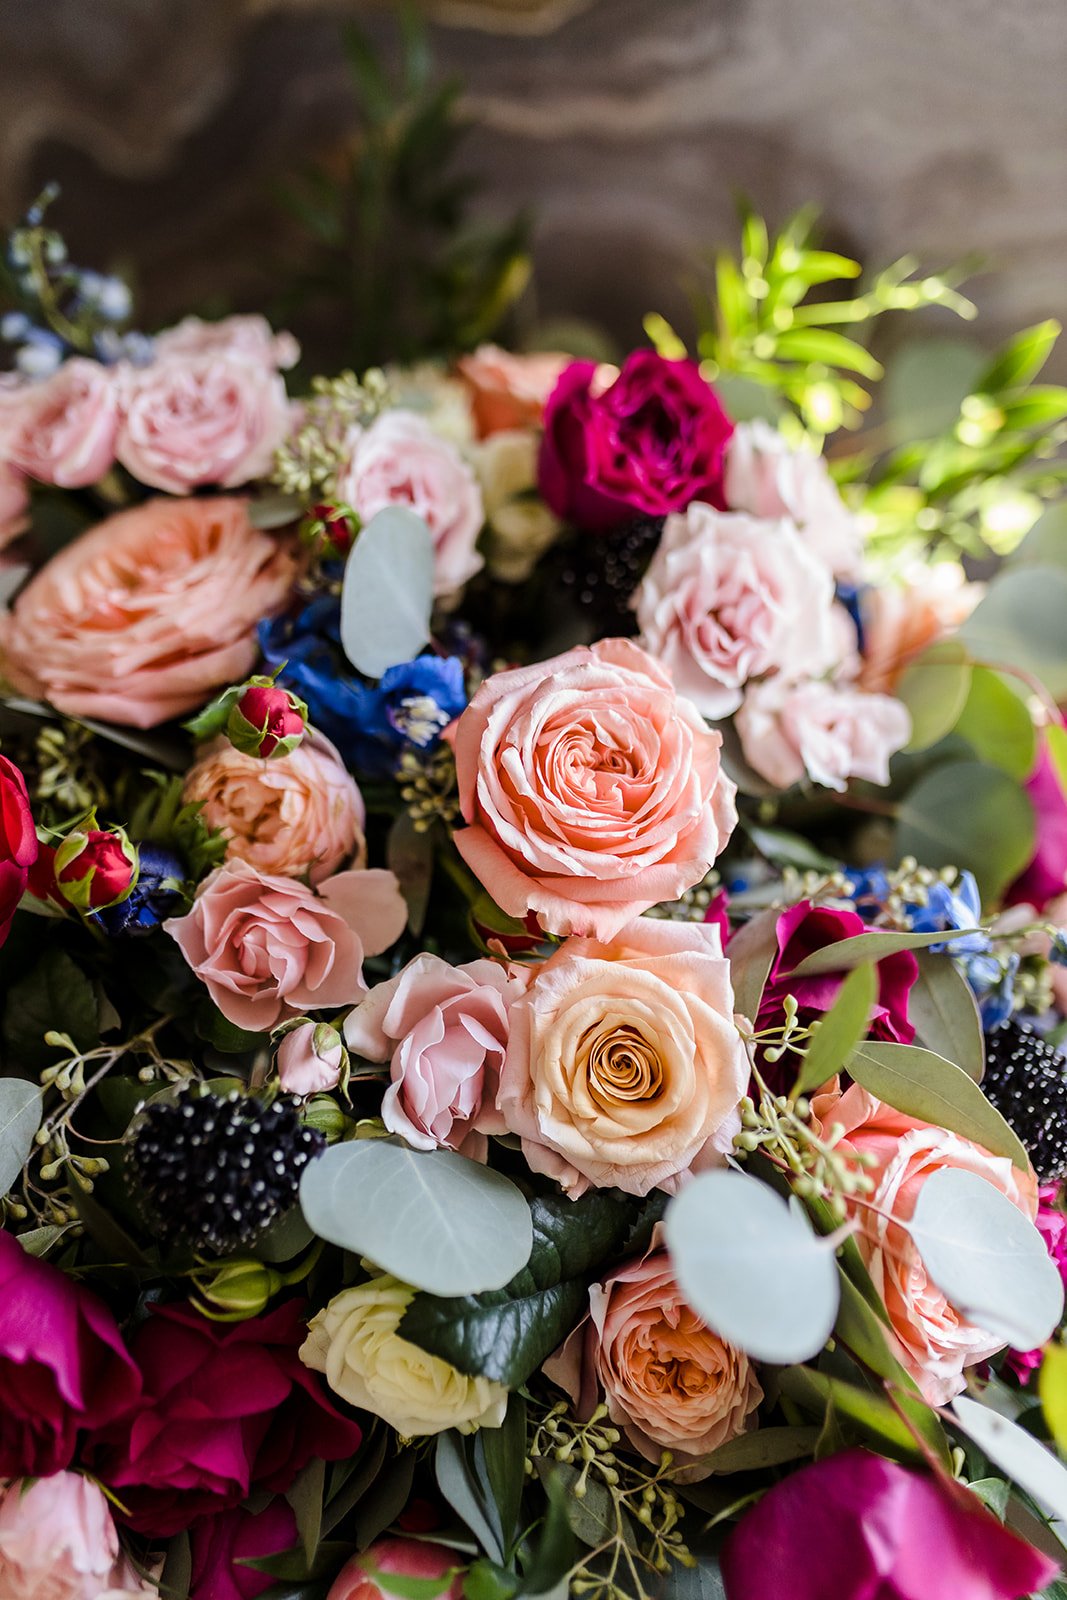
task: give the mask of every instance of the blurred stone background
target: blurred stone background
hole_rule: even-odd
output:
[[[462,77],[474,126],[463,161],[485,184],[479,204],[494,215],[528,204],[536,216],[537,316],[572,314],[603,324],[624,345],[639,336],[641,314],[654,307],[687,326],[680,275],[701,251],[736,238],[733,194],[740,189],[775,223],[808,199],[822,206],[826,242],[877,266],[910,249],[936,267],[978,250],[987,266],[973,284],[985,342],[1050,314],[1067,320],[1067,5],[1064,0],[437,0],[427,5],[437,66]],[[84,265],[132,267],[146,326],[222,298],[239,307],[265,303],[291,225],[271,193],[278,176],[341,147],[354,121],[351,82],[337,42],[339,21],[356,15],[386,51],[395,47],[391,7],[350,0],[0,0],[0,213],[10,222],[50,176],[65,188],[55,217]],[[1067,377],[1067,350],[1059,350],[1058,377]]]

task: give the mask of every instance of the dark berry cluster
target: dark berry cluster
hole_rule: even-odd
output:
[[[564,549],[560,579],[582,608],[587,609],[612,633],[636,631],[629,602],[649,565],[662,533],[664,518],[639,517],[615,531],[603,534],[580,534]]]
[[[149,1102],[136,1123],[129,1148],[129,1165],[154,1211],[161,1237],[166,1244],[185,1244],[203,1252],[224,1255],[249,1244],[296,1200],[301,1172],[325,1144],[322,1134],[303,1126],[292,1101],[279,1097],[268,1104],[235,1091],[223,1097],[190,1083],[171,1099]]]
[[[1026,1146],[1039,1180],[1048,1183],[1060,1178],[1067,1169],[1067,1060],[1034,1030],[1013,1018],[992,1029],[986,1036],[986,1072],[981,1086],[990,1102],[998,1109]]]

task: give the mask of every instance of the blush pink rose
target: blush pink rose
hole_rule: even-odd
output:
[[[861,575],[863,541],[858,522],[845,505],[831,477],[825,459],[808,449],[793,450],[782,435],[763,419],[738,424],[726,448],[724,486],[727,506],[763,519],[789,518],[800,530],[807,548],[837,577],[854,580]]]
[[[673,900],[704,877],[736,825],[735,787],[720,768],[721,734],[709,730],[693,704],[678,695],[662,667],[630,640],[610,639],[528,667],[495,674],[483,683],[455,727],[455,753],[462,816],[468,825],[454,836],[458,850],[481,883],[508,914],[523,920],[532,910],[548,932],[609,938],[659,900]]]
[[[49,700],[62,711],[147,728],[196,708],[219,686],[245,678],[257,659],[256,624],[283,606],[298,569],[288,548],[251,525],[243,499],[210,497],[201,499],[154,499],[108,519],[62,549],[21,592],[10,614],[0,617],[0,663],[18,689]]]
[[[186,777],[183,794],[186,801],[201,803],[203,820],[227,836],[229,857],[244,860],[262,872],[309,879],[315,885],[349,863],[361,867],[365,861],[365,807],[359,790],[330,741],[315,732],[287,755],[268,760],[240,752],[223,737],[208,746]]]
[[[383,870],[347,871],[325,881],[316,893],[295,880],[263,873],[239,858],[217,868],[203,881],[189,914],[163,923],[223,1015],[237,1027],[262,1032],[308,1010],[334,1008],[354,1003],[367,992],[361,969],[365,955],[379,954],[396,941],[406,924],[407,910],[394,874]]]
[[[395,1591],[378,1581],[383,1577],[393,1576],[418,1582],[425,1600],[431,1596],[430,1581],[439,1581],[439,1591],[432,1591],[432,1600],[460,1600],[463,1593],[463,1577],[458,1552],[428,1541],[388,1537],[379,1539],[344,1567],[329,1590],[326,1600],[395,1600]]]
[[[589,1287],[589,1316],[544,1365],[544,1373],[570,1395],[580,1417],[589,1417],[602,1397],[612,1422],[622,1430],[631,1446],[647,1459],[658,1463],[665,1448],[676,1457],[678,1481],[691,1482],[708,1476],[713,1467],[703,1459],[724,1444],[754,1427],[763,1392],[754,1368],[745,1354],[712,1332],[682,1298],[666,1250],[656,1249]]]
[[[996,1187],[1032,1221],[1038,1207],[1037,1181],[1032,1172],[1021,1173],[1008,1158],[995,1156],[963,1137],[898,1113],[854,1083],[843,1094],[835,1089],[815,1098],[813,1112],[823,1127],[839,1123],[845,1132],[836,1149],[847,1157],[864,1155],[872,1164],[864,1168],[876,1183],[868,1204],[855,1206],[860,1251],[886,1309],[898,1346],[897,1354],[930,1405],[945,1405],[965,1388],[964,1370],[998,1352],[1006,1342],[965,1321],[928,1276],[920,1254],[904,1225],[912,1217],[924,1181],[939,1169],[956,1168],[976,1174]]]
[[[300,347],[293,335],[287,332],[275,333],[263,316],[246,314],[228,316],[212,322],[190,315],[155,337],[155,348],[159,356],[217,353],[237,354],[264,367],[290,369],[299,358]]]
[[[341,1080],[347,1056],[341,1034],[330,1024],[308,1021],[293,1026],[283,1037],[278,1047],[276,1066],[281,1087],[287,1092],[301,1097],[331,1091]]]
[[[6,1600],[100,1600],[102,1593],[144,1593],[121,1556],[118,1538],[106,1497],[96,1484],[79,1474],[64,1471],[36,1480],[16,1480],[0,1491],[0,1592]]]
[[[564,354],[543,352],[516,354],[486,343],[458,361],[456,369],[469,387],[473,414],[478,437],[484,439],[498,432],[532,428],[540,424],[546,403],[570,357]]]
[[[132,369],[125,375],[122,420],[115,447],[116,458],[140,482],[178,495],[204,485],[240,486],[266,474],[291,424],[292,411],[283,380],[275,370],[230,348],[208,349],[197,352],[173,352],[140,369]]]
[[[4,548],[26,530],[29,525],[30,496],[26,479],[11,463],[0,459],[0,549]]]
[[[749,1080],[749,1062],[735,1023],[730,970],[716,926],[637,918],[607,943],[571,937],[536,971],[528,989],[511,1007],[510,1036],[497,1100],[506,1128],[519,1136],[530,1167],[553,1178],[575,1199],[591,1187],[614,1187],[641,1196],[658,1186],[674,1192],[684,1171],[721,1162],[740,1127],[739,1104]]]
[[[365,523],[386,506],[408,506],[425,520],[433,539],[435,559],[434,593],[440,596],[457,590],[482,568],[483,560],[474,548],[485,519],[481,490],[473,470],[451,442],[441,437],[419,414],[398,408],[383,413],[369,428],[353,432],[349,457],[337,480],[337,497],[353,506]]]
[[[829,569],[813,556],[789,521],[761,521],[738,513],[722,513],[705,504],[694,503],[685,514],[668,517],[660,544],[633,600],[644,646],[670,672],[676,687],[710,720],[730,715],[740,704],[747,681],[780,671],[795,676],[817,675],[833,666],[840,643],[833,621],[834,585]]]
[[[749,686],[735,721],[746,761],[762,778],[782,789],[805,780],[842,792],[851,777],[882,785],[889,783],[889,758],[906,744],[911,734],[911,718],[903,703],[887,695],[869,694],[846,686],[813,680],[793,684],[780,677]]]
[[[495,961],[484,958],[454,967],[427,952],[416,957],[395,977],[374,987],[346,1019],[344,1031],[347,1047],[373,1062],[390,1061],[391,1083],[382,1101],[382,1116],[387,1128],[418,1149],[450,1148],[483,1159],[486,1134],[506,1131],[495,1103],[508,1038],[510,1005],[525,987],[525,978]]]
[[[5,455],[19,471],[40,482],[71,489],[97,482],[113,466],[119,418],[119,392],[114,370],[79,356],[65,361],[52,375],[40,381],[6,391],[4,398]]]

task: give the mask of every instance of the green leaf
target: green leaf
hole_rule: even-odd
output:
[[[762,826],[742,819],[742,825],[755,848],[768,860],[779,866],[791,866],[803,871],[832,871],[839,865],[833,859],[817,849],[806,839],[799,835],[783,829]]]
[[[906,444],[919,439],[928,439],[952,429],[958,420],[962,401],[980,387],[980,376],[986,364],[984,352],[973,342],[957,339],[925,338],[907,342],[889,359],[885,380],[880,391],[893,440]]]
[[[982,372],[975,385],[975,392],[998,396],[1004,391],[1015,389],[1029,382],[1043,367],[1061,331],[1061,325],[1054,319],[1049,319],[1019,333],[1000,351],[989,366]]]
[[[632,1522],[624,1510],[616,1514],[616,1503],[606,1485],[592,1473],[588,1474],[584,1495],[580,1497],[574,1492],[580,1476],[580,1469],[568,1463],[558,1463],[539,1456],[534,1462],[535,1468],[542,1481],[558,1475],[567,1491],[565,1504],[570,1527],[578,1539],[589,1548],[595,1549],[614,1539],[621,1533],[623,1541],[632,1552],[638,1550],[638,1539]]]
[[[918,1393],[917,1387],[890,1349],[888,1324],[871,1306],[839,1263],[841,1300],[834,1330],[835,1338],[851,1356],[879,1377],[888,1380],[903,1389]]]
[[[918,950],[935,943],[949,941],[975,931],[974,929],[924,933],[870,932],[835,942],[811,953],[794,968],[789,976],[809,976],[847,971],[863,964],[880,961],[885,957],[904,950]]]
[[[1010,565],[1030,565],[1067,567],[1067,500],[1062,500],[1046,509],[1008,559]]]
[[[365,1255],[385,1271],[429,1293],[473,1293],[504,1286],[528,1260],[532,1243],[531,1210],[520,1190],[500,1173],[447,1150],[415,1151],[389,1139],[351,1141],[330,1147],[309,1164],[302,1177],[299,1201],[309,1227],[320,1237],[357,1255]]]
[[[297,1477],[284,1496],[295,1515],[298,1534],[308,1567],[312,1567],[315,1561],[321,1536],[325,1471],[325,1461],[316,1459],[309,1463]]]
[[[876,993],[876,974],[873,965],[866,964],[855,968],[848,974],[831,1008],[818,1023],[805,1052],[793,1091],[794,1096],[808,1093],[819,1087],[843,1068],[860,1040],[865,1038]]]
[[[672,1561],[669,1572],[657,1583],[657,1600],[728,1600],[718,1560],[715,1556],[701,1551],[696,1557],[696,1564],[691,1567]]]
[[[433,601],[434,565],[433,540],[424,520],[404,506],[390,506],[377,513],[360,532],[346,564],[342,591],[340,633],[345,654],[359,672],[377,680],[391,667],[414,657],[430,639],[430,617]]]
[[[192,1022],[197,1036],[223,1053],[231,1055],[242,1054],[261,1049],[264,1043],[263,1032],[246,1030],[229,1021],[205,993],[194,1003]]]
[[[728,1441],[702,1460],[714,1475],[761,1470],[810,1456],[818,1433],[818,1428],[807,1426],[773,1426],[760,1428]]]
[[[489,1484],[497,1510],[506,1554],[510,1554],[518,1529],[525,1480],[526,1440],[526,1403],[521,1394],[511,1393],[503,1426],[496,1428],[488,1428],[478,1431],[478,1444],[482,1452]]]
[[[896,851],[898,858],[910,855],[932,869],[950,865],[973,872],[984,900],[995,900],[1033,857],[1036,821],[1029,797],[1007,774],[985,763],[953,760],[930,770],[911,788],[899,806]]]
[[[833,1248],[813,1232],[805,1215],[762,1182],[734,1170],[706,1171],[691,1180],[669,1206],[665,1222],[666,1241],[684,1298],[717,1333],[758,1360],[782,1363],[804,1360],[824,1348],[838,1309],[838,1278]]]
[[[809,1415],[823,1416],[830,1405],[840,1419],[847,1419],[857,1426],[863,1439],[874,1443],[879,1453],[898,1460],[923,1460],[919,1444],[899,1411],[881,1395],[804,1366],[791,1366],[779,1374],[780,1391]],[[920,1403],[912,1402],[905,1396],[898,1398],[898,1404],[911,1415],[923,1414],[938,1433],[936,1418]]]
[[[984,1035],[974,993],[955,963],[947,954],[921,951],[917,953],[918,976],[908,996],[908,1014],[916,1029],[916,1042],[938,1055],[956,1062],[976,1083],[980,1083],[984,1072]]]
[[[961,1314],[984,1330],[1024,1351],[1044,1344],[1059,1323],[1064,1307],[1064,1284],[1037,1228],[997,1187],[975,1173],[958,1168],[940,1168],[923,1182],[908,1229],[929,1275]]]
[[[761,912],[737,929],[730,940],[728,954],[736,1011],[753,1023],[757,1015],[761,997],[778,948],[776,931],[779,912],[773,909]]]
[[[1061,1522],[1067,1521],[1067,1470],[1044,1445],[1012,1421],[970,1398],[959,1396],[951,1403],[955,1421],[962,1431],[976,1443],[986,1456],[1004,1471],[1012,1481]]]
[[[436,1479],[442,1495],[493,1561],[504,1564],[505,1556],[501,1531],[495,1522],[496,1508],[487,1492],[488,1486],[479,1484],[468,1453],[472,1446],[469,1440],[451,1430],[439,1435],[434,1459]]]
[[[1001,1523],[1005,1520],[1010,1496],[1010,1486],[1005,1480],[993,1477],[978,1479],[971,1479],[966,1486],[975,1494],[985,1507],[993,1513]]]
[[[1045,1351],[1038,1375],[1038,1391],[1045,1420],[1057,1448],[1061,1455],[1067,1454],[1067,1348],[1058,1343],[1051,1343]]]
[[[397,814],[390,828],[386,844],[386,864],[394,873],[408,908],[408,928],[416,937],[421,933],[426,919],[434,866],[434,842],[430,830],[417,831],[411,812],[405,809]]]
[[[7,998],[3,1020],[3,1037],[5,1048],[23,1069],[36,1071],[56,1058],[56,1049],[45,1043],[44,1036],[49,1030],[66,1033],[79,1051],[89,1050],[99,1042],[97,1001],[90,980],[64,951],[54,947],[47,950],[28,975],[12,986]]]
[[[971,685],[972,670],[967,650],[956,637],[936,642],[903,672],[895,691],[898,698],[906,705],[912,720],[912,733],[905,748],[909,751],[922,751],[934,745],[954,728],[966,704]]]
[[[1015,684],[988,668],[975,667],[971,675],[969,692],[955,727],[957,733],[968,740],[981,760],[1001,769],[1021,783],[1031,774],[1035,760],[1036,735],[1031,715]]]
[[[823,364],[833,368],[852,370],[869,379],[876,380],[882,376],[883,367],[864,347],[840,334],[825,330],[811,328],[794,330],[782,334],[777,341],[777,356],[784,360]]]
[[[1024,1146],[1000,1112],[995,1109],[976,1082],[964,1070],[942,1056],[912,1045],[869,1041],[859,1046],[847,1064],[850,1075],[873,1095],[908,1116],[952,1131],[997,1155],[1008,1157],[1021,1171],[1029,1172],[1029,1160]]]
[[[577,1540],[570,1526],[566,1488],[558,1463],[557,1471],[540,1474],[547,1503],[547,1510],[533,1554],[523,1573],[522,1593],[531,1596],[549,1595],[565,1579],[577,1556]],[[562,1599],[566,1600],[566,1587]]]
[[[36,1084],[13,1078],[0,1078],[0,1198],[6,1196],[19,1176],[34,1147],[34,1138],[41,1124],[43,1106],[41,1089]]]
[[[986,593],[969,618],[961,625],[960,636],[976,658],[992,666],[1006,665],[1017,667],[1038,678],[1058,701],[1067,697],[1067,632],[1064,628],[1064,618],[1067,614],[1067,570],[1062,566],[1018,564],[1002,570],[990,583]]]

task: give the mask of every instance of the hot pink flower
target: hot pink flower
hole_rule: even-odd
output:
[[[191,1581],[188,1600],[253,1600],[275,1585],[277,1579],[247,1563],[291,1550],[298,1542],[296,1517],[285,1499],[277,1498],[256,1514],[239,1507],[198,1519],[189,1530],[191,1551]]]
[[[841,685],[813,680],[793,684],[783,675],[750,686],[735,720],[745,759],[763,779],[781,789],[805,780],[842,792],[852,777],[883,785],[889,782],[889,757],[905,745],[911,733],[911,717],[902,702],[890,696],[866,693]]]
[[[119,417],[119,395],[114,371],[93,361],[77,357],[67,360],[48,378],[8,392],[4,398],[5,455],[19,470],[37,481],[67,488],[81,487],[97,481],[113,466]]]
[[[25,780],[19,768],[0,753],[0,947],[6,941],[19,903],[28,883],[31,869],[38,858],[39,848]]]
[[[1026,789],[1035,811],[1037,824],[1036,845],[1033,857],[1025,870],[1009,889],[1007,898],[1011,901],[1029,901],[1040,909],[1067,888],[1067,799],[1048,750],[1046,741],[1042,740],[1033,772],[1027,782]]]
[[[426,1584],[430,1580],[440,1580],[439,1598],[436,1593],[433,1600],[461,1600],[463,1585],[462,1563],[458,1552],[436,1544],[415,1539],[381,1538],[344,1567],[330,1589],[326,1600],[393,1600],[393,1591],[376,1581],[376,1575],[392,1575]]]
[[[1038,1208],[1035,1224],[1045,1241],[1049,1255],[1058,1268],[1062,1280],[1067,1287],[1067,1214],[1060,1208],[1061,1184],[1043,1185],[1038,1191]],[[1035,1370],[1041,1365],[1043,1350],[1039,1348],[1028,1351],[1010,1350],[1005,1362],[1023,1384],[1027,1383]]]

